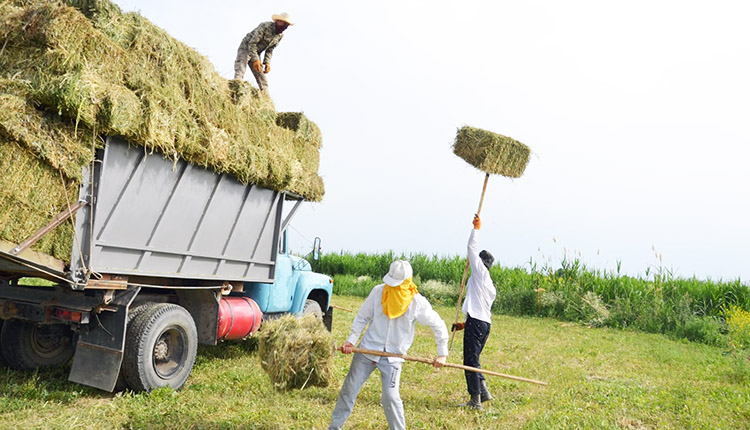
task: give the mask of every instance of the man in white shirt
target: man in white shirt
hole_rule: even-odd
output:
[[[481,368],[479,358],[489,335],[491,324],[491,308],[496,296],[496,289],[490,276],[489,269],[494,261],[494,257],[486,250],[478,251],[478,237],[481,226],[481,220],[476,214],[473,221],[474,228],[471,232],[468,244],[468,258],[471,269],[471,275],[467,281],[466,298],[461,309],[466,316],[466,322],[452,325],[452,331],[465,329],[463,341],[463,365]],[[462,405],[473,409],[482,410],[481,403],[493,399],[487,388],[484,376],[480,373],[465,371],[465,376],[470,399],[467,403]]]
[[[444,365],[448,351],[448,332],[444,322],[426,299],[417,292],[417,288],[412,281],[412,267],[408,261],[398,260],[391,263],[389,273],[383,277],[384,284],[375,286],[364,302],[353,322],[350,334],[342,348],[342,352],[350,354],[361,333],[369,323],[367,330],[359,344],[360,348],[399,354],[405,354],[413,342],[416,322],[430,327],[433,332],[437,346],[437,356],[432,365],[438,369]],[[362,386],[376,367],[380,371],[382,386],[381,402],[390,430],[405,429],[404,409],[399,390],[402,363],[403,359],[396,357],[384,357],[355,353],[351,365],[340,392],[332,417],[329,429],[341,429],[351,413],[357,396]]]

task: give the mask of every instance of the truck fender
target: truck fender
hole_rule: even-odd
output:
[[[298,277],[295,289],[294,297],[290,312],[296,314],[300,314],[304,307],[305,301],[309,298],[313,299],[319,302],[324,313],[329,308],[332,291],[332,281],[330,277],[313,272],[301,272]]]

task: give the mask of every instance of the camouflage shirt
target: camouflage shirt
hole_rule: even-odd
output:
[[[272,21],[262,23],[243,38],[242,45],[247,50],[249,63],[259,60],[260,53],[265,51],[263,63],[270,64],[273,51],[283,37],[283,33],[276,34],[275,29],[275,23]]]

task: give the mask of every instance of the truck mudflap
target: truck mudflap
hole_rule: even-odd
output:
[[[128,308],[141,289],[137,287],[121,292],[106,306],[99,313],[92,312],[90,324],[82,325],[71,370],[67,380],[111,392],[115,389],[122,361],[125,342],[127,316]]]
[[[333,313],[333,308],[329,306],[323,316],[323,322],[326,329],[330,332],[332,331]]]

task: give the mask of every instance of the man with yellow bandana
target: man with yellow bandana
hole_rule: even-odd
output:
[[[364,302],[353,322],[350,334],[342,348],[343,352],[349,354],[366,326],[370,323],[359,345],[360,348],[399,354],[405,354],[413,342],[416,322],[430,327],[433,332],[437,346],[437,356],[432,365],[437,368],[442,367],[448,354],[448,331],[444,322],[426,299],[418,293],[416,285],[412,281],[413,271],[409,261],[397,260],[390,265],[390,271],[383,277],[384,284],[375,286]],[[329,429],[341,429],[351,413],[357,396],[362,386],[376,368],[380,371],[382,386],[381,402],[390,430],[406,429],[403,404],[399,393],[402,359],[397,357],[384,357],[355,353],[351,365],[340,392],[332,417]]]

